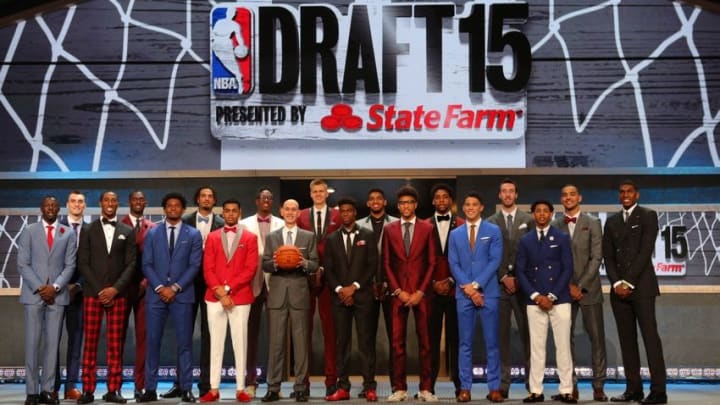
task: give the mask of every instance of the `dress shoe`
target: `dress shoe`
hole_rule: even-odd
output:
[[[607,402],[608,398],[606,394],[604,393],[603,389],[594,389],[593,392],[593,399],[594,401],[603,402]]]
[[[256,386],[254,385],[250,385],[245,388],[245,391],[251,398],[255,398],[256,394]]]
[[[665,392],[663,392],[651,391],[647,397],[640,402],[643,404],[666,404],[667,402],[667,396]]]
[[[509,397],[509,391],[505,390],[500,390],[501,396],[502,394],[503,399],[508,399]]]
[[[64,399],[67,400],[77,400],[82,394],[82,393],[79,389],[75,388],[71,388],[71,389],[66,390],[64,394]]]
[[[456,401],[459,402],[470,402],[471,398],[471,395],[470,390],[467,390],[461,389],[456,397]]]
[[[252,397],[246,392],[243,390],[239,390],[241,391],[236,391],[236,399],[237,401],[242,403],[244,402],[248,402],[252,401]]]
[[[182,393],[179,386],[174,384],[166,393],[160,395],[160,397],[165,399],[172,398],[177,398],[181,397]]]
[[[501,391],[497,390],[493,390],[485,397],[489,400],[496,403],[503,402],[505,398],[502,395]]]
[[[127,401],[122,395],[119,391],[113,391],[107,393],[103,396],[103,400],[107,402],[113,403],[117,403],[122,404],[127,403]]]
[[[267,391],[266,395],[260,400],[263,402],[272,402],[279,401],[280,399],[279,393],[275,391]]]
[[[289,398],[294,399],[296,396],[298,391],[294,391],[290,393]],[[305,389],[307,390],[303,391],[305,394],[305,395],[309,397],[309,389]],[[327,389],[326,390],[327,392]]]
[[[571,394],[569,393],[565,393],[567,394],[561,394],[559,399],[557,399],[561,402],[566,403],[576,404],[578,402],[576,398]]]
[[[525,403],[531,403],[544,402],[544,396],[543,394],[539,394],[531,393],[528,397],[524,398],[523,401]]]
[[[364,388],[358,393],[357,397],[360,398],[366,398],[366,390]]]
[[[408,397],[407,391],[403,390],[397,390],[391,394],[386,401],[391,402],[400,402],[405,401],[409,398]]]
[[[197,402],[196,398],[193,393],[192,390],[186,390],[182,392],[181,397],[181,402],[186,403],[193,403]]]
[[[325,400],[328,401],[335,401],[348,400],[350,399],[350,395],[348,391],[342,388],[338,388],[335,392],[330,395],[325,396]]]
[[[44,391],[39,394],[38,401],[39,404],[51,404],[55,405],[59,404],[59,400],[56,398],[54,398],[51,392]]]
[[[419,401],[428,402],[438,402],[438,398],[436,397],[434,393],[433,393],[428,390],[422,390],[420,391],[419,391],[416,397]]]
[[[38,405],[39,403],[39,395],[33,394],[29,395],[27,395],[24,404],[27,405]]]
[[[296,391],[295,394],[295,401],[298,402],[308,402],[309,398],[308,392],[306,391]]]
[[[138,398],[136,398],[136,402],[141,403],[158,401],[158,399],[157,392],[153,390],[148,390],[144,392],[143,392],[141,396]]]
[[[134,394],[133,396],[135,400],[139,399],[142,395],[144,391],[143,389],[136,389],[134,390]]]
[[[643,400],[643,398],[644,394],[641,392],[637,393],[625,392],[624,393],[620,395],[615,397],[611,397],[610,400],[612,402],[627,402],[636,401],[638,402]]]
[[[334,384],[331,385],[326,387],[326,397],[329,396],[330,396],[337,390],[337,386]],[[305,392],[309,394],[309,392],[307,391]]]
[[[81,396],[77,399],[77,403],[80,404],[86,404],[94,402],[94,397],[93,393],[86,391],[87,392],[83,392]]]
[[[378,401],[378,397],[375,389],[369,389],[365,391],[365,397],[367,402],[376,402]]]
[[[199,402],[202,403],[216,402],[219,401],[220,395],[219,396],[219,391],[212,391],[212,390],[199,397]]]

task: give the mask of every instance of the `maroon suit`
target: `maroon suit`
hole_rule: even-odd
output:
[[[308,332],[309,336],[308,341],[310,353],[312,352],[312,336],[315,307],[317,303],[324,340],[325,380],[326,387],[334,386],[337,381],[335,343],[336,337],[331,309],[332,303],[330,291],[324,275],[319,286],[311,284],[310,295],[311,300]],[[340,228],[341,224],[338,210],[327,207],[324,217],[323,232],[318,236],[315,225],[317,220],[314,207],[303,209],[297,220],[297,226],[315,234],[317,243],[317,250],[320,263],[322,263],[326,244],[326,236]],[[307,358],[312,359],[311,355]]]
[[[403,220],[395,221],[385,226],[383,234],[383,265],[389,286],[389,291],[394,292],[399,289],[410,294],[422,290],[426,295],[416,307],[406,307],[396,296],[391,297],[392,325],[392,344],[395,361],[391,378],[391,385],[396,390],[407,391],[405,340],[408,314],[411,308],[414,313],[419,351],[420,379],[420,390],[432,390],[431,371],[431,356],[429,330],[430,303],[427,295],[430,291],[430,283],[434,272],[437,253],[433,225],[416,217],[409,255],[406,255],[403,239]]]
[[[145,368],[146,346],[146,318],[145,299],[144,295],[147,283],[142,271],[142,258],[143,246],[146,234],[156,224],[143,217],[139,228],[135,228],[129,214],[121,219],[121,222],[135,229],[135,237],[137,249],[136,271],[127,289],[128,293],[128,301],[127,312],[125,320],[123,342],[123,349],[127,338],[127,330],[129,322],[130,312],[132,311],[134,315],[135,335],[135,350],[134,377],[135,391],[145,389]]]

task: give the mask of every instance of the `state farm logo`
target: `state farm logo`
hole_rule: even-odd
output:
[[[353,115],[353,111],[351,106],[346,104],[337,104],[331,108],[331,114],[322,118],[320,122],[321,128],[326,131],[333,132],[337,131],[341,128],[351,132],[357,131],[362,128],[363,121],[361,117]]]

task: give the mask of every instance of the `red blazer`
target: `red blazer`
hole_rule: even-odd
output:
[[[457,216],[454,214],[450,214],[451,216],[449,230],[446,238],[445,251],[443,251],[438,230],[437,227],[435,214],[426,220],[430,224],[433,226],[433,230],[435,237],[435,244],[437,256],[436,257],[436,266],[432,281],[440,281],[452,276],[449,265],[447,254],[449,243],[449,236],[451,231],[465,222],[462,218]]]
[[[139,289],[145,289],[147,283],[142,271],[142,255],[144,248],[144,241],[147,233],[151,228],[155,226],[155,223],[143,217],[139,232],[135,233],[137,250],[136,261],[136,269],[131,282],[128,287],[129,296],[133,302],[139,294]],[[129,214],[124,217],[119,221],[126,224],[130,227],[135,228]]]
[[[382,250],[383,266],[388,280],[390,292],[393,292],[399,288],[404,291],[410,293],[417,291],[427,292],[436,264],[436,246],[433,226],[427,222],[416,218],[409,256],[406,257],[401,227],[402,220],[395,221],[385,226],[383,233],[383,246]]]
[[[251,304],[254,300],[251,283],[258,268],[258,247],[256,235],[249,231],[243,229],[239,240],[236,239],[236,248],[230,259],[227,258],[223,245],[224,229],[219,228],[208,235],[205,245],[203,264],[203,272],[207,287],[204,299],[212,303],[218,301],[214,294],[215,287],[227,284],[231,289],[230,295],[235,305]]]
[[[317,243],[317,251],[320,262],[323,260],[326,242],[326,236],[340,228],[341,224],[341,221],[339,217],[339,210],[330,208],[328,205],[326,210],[326,220],[323,225],[324,229],[322,234],[320,236],[316,235]],[[314,207],[309,207],[301,211],[297,221],[297,226],[302,229],[307,230],[315,234],[315,226],[316,220],[315,218]]]

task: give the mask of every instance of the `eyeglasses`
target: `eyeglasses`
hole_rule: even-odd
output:
[[[399,200],[398,203],[398,205],[402,205],[415,204],[416,202],[416,200]]]

